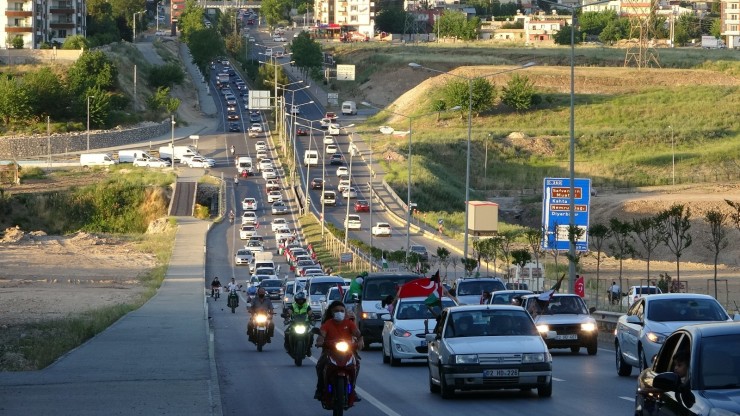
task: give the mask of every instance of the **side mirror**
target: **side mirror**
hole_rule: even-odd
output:
[[[632,324],[643,325],[643,322],[635,315],[630,315],[626,317],[626,322]]]
[[[597,311],[596,307],[590,307],[589,310],[589,314],[592,314]]]
[[[379,315],[380,319],[386,321],[391,321],[392,319],[391,315],[388,313],[383,313]]]
[[[438,339],[437,334],[433,333],[428,333],[426,334],[425,335],[425,339],[427,342],[428,343],[436,341]]]
[[[740,313],[735,313],[733,319],[735,321],[740,321]]]
[[[655,376],[653,380],[653,387],[665,391],[677,391],[680,389],[681,383],[679,376],[675,373],[671,372],[664,372],[666,373],[661,373]]]

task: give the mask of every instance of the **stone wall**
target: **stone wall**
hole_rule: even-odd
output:
[[[87,136],[85,131],[65,134],[42,135],[24,136],[0,137],[0,159],[20,159],[41,157],[50,154],[56,154],[82,152],[87,150]],[[98,131],[90,131],[90,150],[120,146],[141,142],[143,138],[150,138],[162,136],[171,131],[171,121],[168,119],[160,123],[149,122],[140,124],[132,128]],[[51,153],[47,147],[47,143],[51,143]]]

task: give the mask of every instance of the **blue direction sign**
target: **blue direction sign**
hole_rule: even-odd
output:
[[[545,178],[544,185],[543,211],[542,216],[544,233],[541,247],[546,250],[569,250],[568,228],[570,223],[570,207],[571,199],[569,178]],[[576,251],[588,251],[588,234],[591,188],[591,179],[582,179],[576,178],[574,184],[574,194],[575,213],[574,224],[584,231],[576,243]]]

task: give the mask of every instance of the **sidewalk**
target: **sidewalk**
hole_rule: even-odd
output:
[[[177,217],[178,227],[173,255],[162,286],[154,297],[139,309],[128,314],[103,332],[61,358],[46,369],[32,372],[0,372],[0,415],[99,415],[104,414],[221,415],[220,395],[208,325],[207,308],[204,294],[205,240],[210,223],[191,218]]]

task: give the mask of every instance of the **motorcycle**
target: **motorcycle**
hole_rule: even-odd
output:
[[[239,305],[239,298],[237,293],[236,290],[231,290],[228,296],[227,301],[227,306],[232,309],[231,310],[234,314],[236,309]]]
[[[235,186],[238,186],[239,182],[239,178],[238,175],[236,176],[234,176],[234,182]]]
[[[252,315],[253,324],[254,332],[253,337],[253,341],[257,347],[257,352],[262,352],[264,345],[269,342],[270,337],[268,333],[269,326],[270,322],[270,317],[264,312],[260,311]]]
[[[286,324],[290,326],[286,333],[291,341],[285,345],[288,354],[294,359],[295,366],[302,366],[303,359],[308,356],[308,349],[311,343],[311,321],[307,315],[300,315],[286,321]]]
[[[229,213],[229,218],[230,224],[233,224],[234,222],[235,216],[233,212]]]
[[[216,301],[220,296],[220,287],[212,286],[212,291],[211,295]]]
[[[356,401],[357,397],[355,389],[355,383],[359,369],[359,357],[355,355],[356,345],[350,341],[340,340],[333,343],[329,349],[329,359],[325,365],[323,374],[324,386],[324,390],[321,396],[321,402],[324,409],[333,410],[333,416],[342,416],[344,411],[353,406]]]

